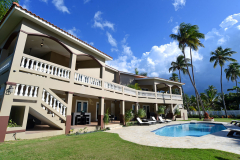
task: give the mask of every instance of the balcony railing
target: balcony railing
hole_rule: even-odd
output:
[[[106,82],[104,84],[104,88],[107,89],[113,90],[113,91],[122,93],[123,91],[123,86],[117,84]]]
[[[172,95],[172,99],[179,100],[183,99],[182,98],[182,96],[180,95]]]
[[[143,91],[138,91],[138,97],[150,97],[155,98],[155,92]]]
[[[75,81],[80,82],[84,84],[90,84],[94,86],[101,87],[102,85],[102,80],[88,76],[78,73],[75,72],[75,77],[74,75]]]
[[[157,93],[157,98],[166,99],[171,99],[171,95],[169,94],[161,93]]]
[[[137,90],[129,88],[130,87],[124,87],[124,94],[130,95],[137,96],[136,90],[137,92]]]
[[[32,70],[43,73],[50,74],[50,75],[60,77],[66,79],[70,79],[70,70],[63,66],[58,65],[53,63],[42,60],[38,58],[27,55],[26,55],[22,57],[21,65],[19,65],[23,68]]]
[[[37,97],[38,95],[38,88],[40,87],[27,85],[21,84],[16,84],[15,92],[14,95],[18,96],[33,97]]]

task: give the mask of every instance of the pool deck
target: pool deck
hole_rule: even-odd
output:
[[[222,131],[200,137],[193,137],[189,136],[183,137],[168,137],[156,135],[153,131],[157,129],[165,126],[177,124],[190,123],[190,121],[173,121],[173,122],[161,124],[152,125],[148,126],[136,126],[124,127],[117,129],[107,131],[105,132],[113,133],[117,133],[122,139],[135,143],[142,145],[161,147],[172,148],[189,148],[210,149],[214,149],[240,154],[240,136],[227,137],[230,128],[233,129],[240,129],[240,127],[232,125],[228,123],[224,122],[212,122],[215,123],[219,123],[224,125],[227,129]],[[204,122],[191,121],[191,122],[202,123]],[[205,122],[203,123],[207,123],[209,122]]]

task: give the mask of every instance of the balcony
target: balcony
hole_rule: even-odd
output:
[[[70,75],[73,70],[70,68],[65,67],[54,63],[43,60],[32,56],[24,54],[21,61],[20,67],[20,71],[23,72],[34,75],[47,78],[54,80],[59,80],[61,81],[70,83],[71,79],[74,83],[71,85],[79,85],[105,91],[111,92],[115,94],[119,94],[133,97],[137,98],[158,99],[171,100],[182,101],[182,95],[163,93],[156,92],[137,90],[133,89],[126,86],[122,85],[112,82],[105,81],[100,78],[93,77],[85,74],[82,74],[81,71],[74,71],[74,75],[72,78]],[[70,85],[72,84],[67,84]]]

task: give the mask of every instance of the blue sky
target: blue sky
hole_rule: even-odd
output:
[[[143,0],[115,0],[113,1],[105,0],[27,0],[21,0],[20,5],[61,28],[73,34],[114,58],[112,62],[107,62],[107,64],[119,70],[133,73],[136,66],[140,72],[147,72],[148,76],[159,77],[168,79],[171,75],[168,71],[170,64],[182,52],[177,48],[177,43],[170,39],[169,35],[175,32],[178,25],[182,22],[194,24],[199,26],[201,32],[205,34],[206,38],[201,42],[206,46],[198,51],[193,53],[194,66],[197,88],[201,93],[210,85],[214,85],[220,92],[220,67],[213,69],[213,64],[209,62],[210,52],[215,50],[219,45],[224,48],[228,47],[237,52],[239,52],[232,57],[240,61],[240,0]],[[188,76],[183,76],[182,81],[187,84],[184,87],[186,93],[190,94],[194,94],[193,88],[189,80]],[[224,72],[223,79],[224,92],[236,84],[227,81]]]

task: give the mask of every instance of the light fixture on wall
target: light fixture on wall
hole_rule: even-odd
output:
[[[11,95],[9,94],[13,93],[14,88],[12,86],[11,84],[7,90],[6,89],[7,95]]]
[[[44,39],[42,39],[41,47],[43,47],[43,43]]]

